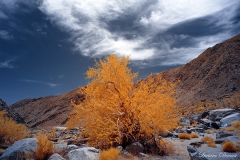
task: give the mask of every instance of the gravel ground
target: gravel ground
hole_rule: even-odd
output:
[[[195,142],[200,142],[203,137],[203,136],[198,137],[200,138],[193,138],[189,140],[184,140],[184,142],[180,142],[180,139],[178,138],[165,138],[168,140],[173,143],[173,144],[176,148],[173,154],[172,154],[168,156],[151,156],[142,158],[138,157],[135,157],[132,159],[137,160],[190,160],[190,157],[187,150],[187,147],[190,143]],[[206,144],[202,144],[202,146],[196,149],[209,160],[240,160],[240,152],[233,153],[225,152],[222,151],[222,146],[221,144],[217,144],[217,147],[208,147]],[[209,136],[215,139],[216,135],[214,134],[204,134],[204,136]]]

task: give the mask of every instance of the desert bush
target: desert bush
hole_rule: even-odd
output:
[[[191,139],[191,134],[185,133],[179,133],[178,137],[181,139]]]
[[[212,132],[210,131],[212,130],[208,129],[207,128],[206,133],[210,134]]]
[[[184,139],[180,139],[180,142],[184,142]]]
[[[206,136],[202,138],[201,141],[202,142],[206,143],[210,143],[214,141],[214,139],[212,137]]]
[[[228,141],[226,142],[222,145],[222,150],[225,152],[236,152],[237,150],[237,149],[233,142]]]
[[[48,139],[53,140],[58,136],[58,135],[55,128],[54,128],[52,129],[51,129],[50,133],[46,134]]]
[[[240,129],[240,121],[236,121],[232,123],[231,126],[237,129]]]
[[[177,117],[177,109],[175,105],[175,99],[171,97],[175,94],[173,84],[164,80],[160,77],[151,75],[145,80],[141,80],[134,84],[134,79],[137,77],[138,73],[131,73],[131,70],[127,66],[129,62],[129,57],[118,58],[113,54],[98,62],[96,61],[95,67],[89,69],[86,74],[88,79],[92,79],[84,90],[85,96],[84,102],[78,105],[74,105],[74,109],[67,124],[70,128],[75,126],[80,121],[85,122],[84,127],[83,136],[89,137],[88,144],[97,148],[106,149],[112,146],[121,145],[124,147],[129,144],[144,139],[148,140],[154,136],[158,136],[160,130],[169,130],[176,127],[178,121]]]
[[[109,148],[111,149],[101,151],[100,154],[100,160],[116,160],[120,152],[120,150],[115,148]]]
[[[36,155],[36,159],[39,160],[47,159],[49,157],[54,153],[54,145],[49,139],[48,141],[48,136],[40,133],[37,133],[35,136],[36,139],[37,137],[38,141],[37,143],[38,145],[35,155]]]
[[[222,132],[226,130],[225,128],[220,128],[221,133]]]
[[[199,135],[196,133],[192,133],[191,136],[191,138],[199,138]]]
[[[210,141],[208,144],[209,147],[216,147],[216,143],[214,141]]]
[[[215,128],[212,132],[212,134],[217,132],[217,130]]]
[[[0,147],[0,152],[3,152],[5,150],[1,148]]]
[[[160,139],[157,144],[160,151],[167,155],[168,155],[174,152],[174,145],[169,141],[164,139]]]
[[[235,131],[235,128],[231,126],[232,127],[228,127],[227,126],[226,131],[229,132]]]
[[[29,132],[26,126],[22,124],[18,124],[13,121],[15,120],[13,120],[7,116],[7,112],[5,111],[1,111],[0,114],[0,144],[12,144],[16,141],[24,138],[29,137]]]

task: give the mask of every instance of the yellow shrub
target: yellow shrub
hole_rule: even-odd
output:
[[[38,147],[35,154],[37,159],[38,160],[42,160],[47,158],[53,154],[54,150],[54,144],[50,141],[48,140],[47,135],[41,134],[42,133],[37,133],[35,136],[35,138],[39,139],[38,140],[37,145],[38,143]]]
[[[199,138],[199,135],[197,133],[193,133],[192,135],[191,133],[191,138]]]
[[[47,134],[48,139],[53,140],[58,136],[56,131],[57,130],[53,128],[53,130],[52,128],[49,134]]]
[[[227,132],[231,132],[235,130],[235,128],[233,127],[227,127],[226,130]]]
[[[128,66],[130,57],[123,57],[119,58],[113,54],[100,61],[95,61],[96,63],[94,67],[90,67],[86,74],[90,82],[84,90],[85,97],[84,102],[77,105],[73,104],[74,108],[69,118],[68,125],[71,126],[76,126],[79,121],[84,122],[84,128],[83,135],[89,137],[88,145],[102,149],[106,149],[112,146],[130,143],[133,141],[139,141],[143,138],[147,140],[153,138],[153,135],[160,130],[168,130],[176,127],[178,120],[178,114],[176,104],[176,100],[173,96],[175,93],[174,88],[174,84],[165,80],[159,76],[150,75],[147,79],[138,81],[136,84],[133,79],[137,78],[138,73],[132,73]]]
[[[222,132],[226,130],[225,128],[220,128],[221,133]]]
[[[216,133],[217,131],[215,128],[212,132],[212,133]]]
[[[162,140],[159,140],[158,144],[157,144],[159,149],[161,149],[159,150],[164,152],[164,154],[168,155],[172,153],[173,153],[174,149],[174,147],[172,143],[171,142],[164,139],[160,139]]]
[[[208,136],[206,136],[202,138],[201,141],[202,142],[206,143],[210,143],[214,141],[214,139]]]
[[[225,142],[222,147],[222,150],[225,152],[236,152],[237,150],[237,149],[233,142],[228,142],[230,141],[226,142]]]
[[[100,152],[100,160],[116,160],[120,152],[120,150],[115,148],[111,148],[107,150],[105,150]]]
[[[207,131],[206,129],[206,133],[210,134],[211,132],[212,131],[208,129]]]
[[[1,111],[0,114],[0,144],[12,144],[16,141],[24,138],[29,137],[29,133],[27,128],[26,126],[22,124],[18,124],[13,121],[12,119],[8,118],[7,113],[6,111]]]
[[[240,121],[235,121],[237,122],[233,122],[231,125],[232,127],[240,129]]]
[[[216,147],[216,143],[213,141],[212,141],[208,143],[208,146],[211,147]]]
[[[181,139],[190,139],[191,137],[191,135],[187,133],[179,133],[178,137]]]

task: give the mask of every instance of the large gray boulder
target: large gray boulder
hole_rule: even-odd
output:
[[[63,158],[63,157],[56,153],[55,153],[51,156],[50,156],[48,160],[67,160]]]
[[[230,136],[231,136],[233,135],[229,133],[224,131],[223,132],[219,131],[216,133],[216,139],[224,138]]]
[[[81,148],[70,151],[67,155],[67,156],[69,159],[70,160],[98,160],[99,158],[100,151],[97,149],[93,147],[83,147],[85,148]]]
[[[13,160],[17,159],[21,157],[25,157],[27,155],[32,153],[30,152],[35,152],[35,151],[37,148],[37,141],[39,141],[35,138],[28,138],[24,139],[17,141],[12,145],[6,149],[0,158],[0,160]]]
[[[240,121],[240,113],[234,113],[225,117],[220,120],[220,126],[225,127],[230,125],[234,122],[236,121]]]
[[[189,145],[188,144],[187,148],[189,155],[191,159],[192,160],[209,160],[207,158],[200,154],[200,152],[195,148]]]
[[[230,108],[225,108],[227,109],[222,109],[210,110],[209,112],[208,119],[209,119],[213,121],[219,121],[223,118],[234,113],[240,112]]]

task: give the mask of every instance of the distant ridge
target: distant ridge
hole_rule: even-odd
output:
[[[22,100],[16,103],[12,104],[9,108],[12,108],[12,113],[17,113],[24,119],[25,123],[28,127],[41,127],[45,128],[59,125],[63,125],[67,120],[70,112],[71,112],[73,108],[72,103],[78,104],[82,102],[84,98],[83,94],[79,93],[80,90],[81,92],[81,88],[78,88],[71,91],[61,95],[55,96],[50,96],[38,98]]]
[[[165,79],[169,81],[174,82],[180,81],[176,86],[176,93],[177,102],[182,106],[195,103],[195,102],[208,100],[221,99],[225,97],[230,97],[240,92],[240,34],[230,39],[216,45],[206,50],[196,58],[190,62],[184,65],[177,68],[165,71],[158,74],[155,76],[161,76]]]

